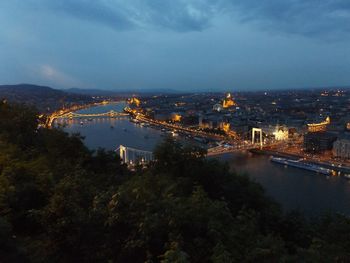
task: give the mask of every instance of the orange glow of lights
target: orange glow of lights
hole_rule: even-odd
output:
[[[232,97],[230,93],[227,93],[226,97],[223,101],[223,108],[228,108],[234,106],[236,106],[236,104]]]
[[[221,127],[223,131],[225,131],[227,134],[230,130],[230,123],[222,123]]]
[[[131,99],[130,100],[130,104],[135,104],[138,108],[140,106],[141,102],[140,100],[134,97]]]
[[[326,131],[327,125],[330,124],[330,117],[327,117],[326,120],[320,123],[307,124],[308,128],[308,131],[311,132],[317,132]]]
[[[182,116],[178,114],[173,114],[172,117],[172,121],[177,122],[181,121]]]

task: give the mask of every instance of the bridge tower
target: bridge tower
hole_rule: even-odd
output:
[[[116,150],[117,154],[119,151],[119,155],[121,159],[125,164],[132,165],[139,163],[144,164],[153,160],[153,153],[149,151],[147,151],[136,149],[130,147],[126,147],[122,145],[120,145]]]
[[[124,163],[128,163],[129,161],[127,152],[127,148],[124,146],[122,145],[121,144],[117,150],[119,149],[119,155],[121,159],[121,161],[122,159]]]
[[[261,128],[253,128],[252,131],[252,144],[255,144],[255,134],[258,133],[259,133],[259,137],[260,149],[262,149],[263,145],[262,130]]]

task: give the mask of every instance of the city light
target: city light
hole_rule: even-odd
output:
[[[274,133],[273,131],[273,135],[274,135],[276,140],[280,141],[284,140],[288,140],[289,133],[287,133],[289,132],[282,129],[277,129]]]
[[[327,127],[330,123],[330,117],[327,117],[325,121],[318,123],[307,124],[308,128],[308,131],[311,132],[318,132],[325,131]]]

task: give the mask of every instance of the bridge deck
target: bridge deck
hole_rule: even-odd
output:
[[[123,116],[127,116],[130,114],[126,113],[112,111],[108,111],[110,112],[100,113],[85,113],[87,114],[71,112],[63,114],[64,115],[57,116],[57,118],[71,118],[88,117],[112,117]]]

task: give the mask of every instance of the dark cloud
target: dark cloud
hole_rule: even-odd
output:
[[[193,1],[147,0],[132,0],[128,1],[122,0],[56,0],[29,0],[33,3],[39,4],[43,7],[49,8],[52,12],[61,12],[74,17],[87,20],[99,22],[111,27],[116,30],[122,30],[139,27],[143,28],[148,27],[169,29],[175,31],[185,32],[190,31],[200,31],[208,27],[214,15],[215,0],[210,4],[205,1]]]
[[[177,31],[200,31],[210,26],[210,21],[215,15],[216,1],[181,1],[159,0],[144,0],[138,9],[141,13],[141,20],[143,20],[145,24],[166,28]]]
[[[123,30],[133,28],[161,28],[180,32],[201,31],[211,26],[212,21],[217,17],[224,15],[230,16],[241,23],[252,23],[265,30],[271,30],[281,32],[313,36],[341,35],[350,32],[350,0],[344,0],[27,0],[49,8],[54,11],[61,12],[82,19],[99,22],[109,26],[116,30]]]
[[[347,0],[273,0],[266,1],[256,0],[230,0],[231,7],[238,9],[242,22],[249,22],[253,21],[260,22],[260,26],[266,29],[276,30],[288,33],[292,33],[312,36],[317,35],[322,36],[341,33],[350,33],[350,2]]]
[[[95,21],[109,26],[117,30],[122,30],[132,28],[133,24],[130,20],[127,13],[121,8],[116,7],[112,5],[108,5],[105,1],[97,0],[56,0],[52,1],[48,0],[44,0],[43,2],[51,9],[58,12],[62,12],[72,16],[78,18],[86,20]]]

